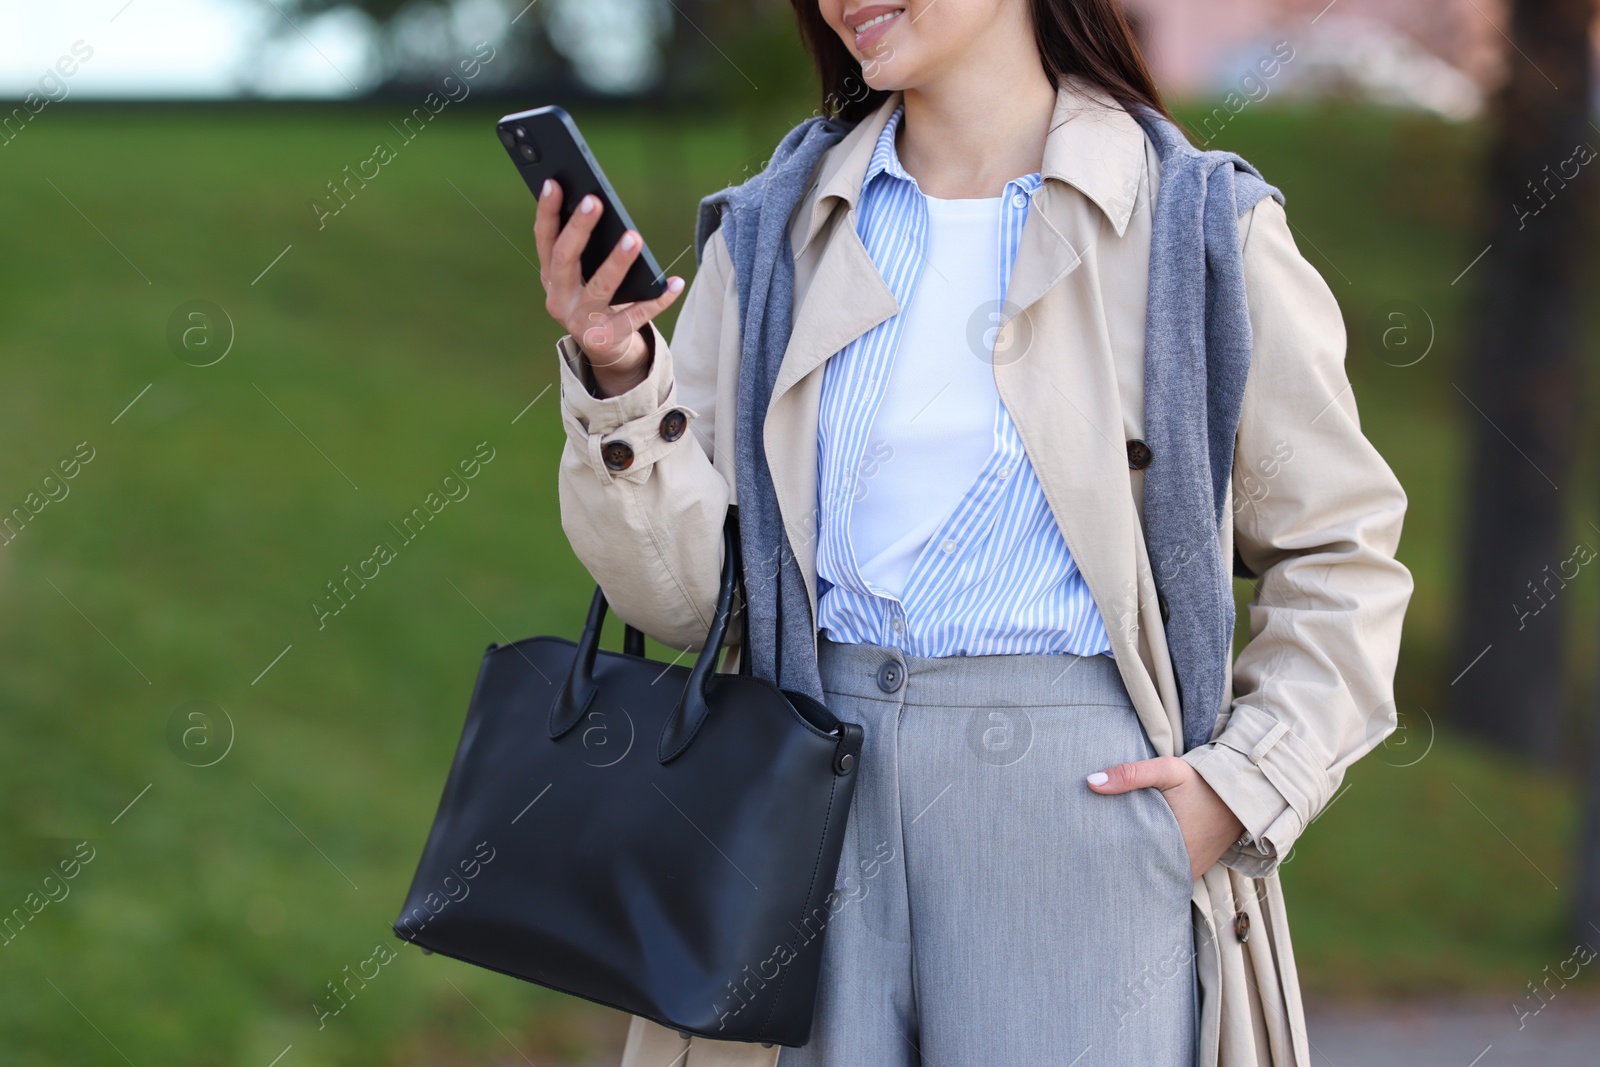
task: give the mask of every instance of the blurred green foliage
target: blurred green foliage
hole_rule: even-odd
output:
[[[0,1061],[16,1067],[112,1062],[264,1065],[292,1045],[282,1063],[453,1064],[582,1058],[616,1035],[615,1014],[399,945],[389,932],[435,807],[484,643],[576,628],[592,587],[561,534],[553,479],[562,436],[553,390],[556,327],[544,316],[530,229],[533,204],[493,136],[494,113],[463,104],[400,146],[392,108],[182,110],[52,109],[0,152],[0,360],[0,503],[10,509],[83,440],[96,456],[1,554],[0,914],[20,905],[83,839],[96,857],[0,950]],[[1351,331],[1350,368],[1366,429],[1412,493],[1402,557],[1417,577],[1399,685],[1405,731],[1363,763],[1284,869],[1305,985],[1344,995],[1449,989],[1502,991],[1509,997],[1568,952],[1561,921],[1574,808],[1570,781],[1527,773],[1432,732],[1452,670],[1446,659],[1462,470],[1463,408],[1453,390],[1472,289],[1450,283],[1473,258],[1478,131],[1390,113],[1342,109],[1245,112],[1222,136],[1284,189],[1302,247],[1339,295]],[[689,275],[697,198],[750,174],[811,103],[801,100],[727,119],[577,115],[660,262]],[[391,564],[320,630],[311,603],[483,441],[496,456]],[[228,357],[207,368],[181,362],[166,340],[173,310],[196,298],[221,305],[237,333]],[[208,768],[182,762],[168,740],[173,709],[195,698],[220,704],[236,732],[227,755]],[[1387,304],[1420,304],[1438,331],[1429,356],[1408,368],[1379,342]],[[398,155],[319,230],[311,204],[383,139]],[[381,943],[400,955],[320,1029],[314,1003]]]

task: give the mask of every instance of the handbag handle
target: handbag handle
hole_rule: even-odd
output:
[[[724,559],[715,612],[706,641],[698,655],[685,688],[662,730],[658,746],[658,759],[664,764],[682,752],[697,733],[710,711],[705,692],[713,677],[730,616],[739,560],[735,520],[732,512],[724,528]],[[552,740],[560,738],[583,718],[599,691],[593,672],[607,606],[603,591],[597,586],[569,673],[555,697],[550,712],[549,729]],[[627,640],[638,634],[639,652],[629,654],[642,654],[643,635],[629,626]]]

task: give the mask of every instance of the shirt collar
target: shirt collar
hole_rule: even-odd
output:
[[[879,174],[885,174],[909,183],[920,191],[914,177],[905,170],[899,159],[896,144],[896,136],[904,116],[903,101],[895,107],[876,140],[861,186],[865,190]]]
[[[1077,76],[1067,76],[1060,85],[1039,172],[1041,184],[1053,180],[1074,188],[1099,208],[1120,237],[1125,231],[1134,207],[1145,166],[1147,140],[1138,122],[1106,93]],[[894,134],[903,113],[903,93],[895,91],[824,154],[819,164],[816,179],[803,202],[807,210],[795,251],[797,258],[823,226],[832,208],[831,197],[853,208],[867,182],[884,172],[910,181],[894,150]]]
[[[904,113],[903,103],[896,106],[877,137],[862,182],[863,189],[880,173],[886,173],[892,176],[915,184],[914,180],[900,163],[895,144],[896,135]]]

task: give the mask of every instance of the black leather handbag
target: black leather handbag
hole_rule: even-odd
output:
[[[821,951],[863,737],[861,725],[841,722],[816,700],[748,675],[715,671],[732,609],[739,560],[735,521],[730,517],[715,618],[693,668],[645,660],[641,635],[629,628],[622,654],[598,648],[607,604],[597,588],[580,641],[541,636],[487,648],[437,813],[394,933],[426,949],[639,1015],[690,1035],[800,1047],[810,1038]]]

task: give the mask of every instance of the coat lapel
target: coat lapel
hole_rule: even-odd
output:
[[[1109,298],[1101,281],[1126,276],[1125,264],[1102,270],[1127,233],[1144,173],[1146,138],[1135,120],[1098,91],[1073,82],[1059,93],[1041,169],[1043,179],[1023,229],[1008,289],[994,365],[997,388],[1023,443],[1055,520],[1100,611],[1119,670],[1152,737],[1166,737],[1166,715],[1141,657],[1140,521],[1129,471],[1121,389],[1106,307]]]
[[[1081,217],[1068,219],[1062,189],[1057,182],[1045,181],[1036,192],[1021,233],[1006,295],[1006,314],[1008,318],[1031,307],[1058,283],[1081,264],[1085,248],[1093,237],[1093,229],[1084,227]],[[996,344],[1015,340],[1002,333]]]
[[[1105,224],[1097,210],[1062,183],[1045,182],[1026,220],[1005,308],[1006,319],[997,339],[994,369],[997,390],[1021,438],[1051,511],[1099,608],[1118,661],[1135,661],[1138,516],[1131,497],[1120,392],[1099,282],[1096,242]]]
[[[805,579],[814,617],[817,604],[815,549],[820,517],[816,512],[818,464],[817,426],[822,374],[818,373],[828,358],[900,310],[857,233],[853,205],[828,225],[832,226],[795,314],[792,332],[779,372],[763,431],[765,448],[786,530]]]
[[[818,166],[816,179],[790,225],[791,244],[796,260],[796,299],[791,330],[763,427],[764,444],[788,538],[802,572],[815,619],[817,604],[815,545],[819,533],[817,428],[823,364],[849,343],[898,312],[899,306],[857,233],[855,207],[874,144],[902,98],[896,91],[825,153]]]

